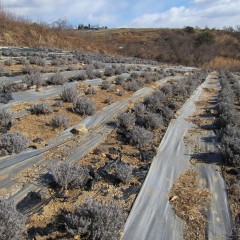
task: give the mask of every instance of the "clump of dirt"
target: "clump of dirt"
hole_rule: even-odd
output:
[[[205,214],[210,198],[210,194],[208,190],[201,187],[199,183],[199,174],[192,170],[188,170],[180,176],[178,180],[174,184],[172,188],[169,196],[169,200],[177,216],[184,220],[186,224],[184,231],[184,239],[188,240],[197,239],[202,240],[206,239],[205,236],[205,231],[207,224],[207,220]]]

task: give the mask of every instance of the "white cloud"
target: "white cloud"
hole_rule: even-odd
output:
[[[91,23],[103,25],[108,25],[110,23],[117,22],[117,19],[115,15],[111,15],[109,14],[103,15],[105,14],[97,16],[90,14],[87,18],[87,20]]]
[[[220,28],[224,26],[234,26],[240,23],[240,16],[239,12],[240,6],[240,0],[235,1],[225,0],[215,1],[210,1],[200,8],[195,7],[197,6],[187,7],[183,6],[179,7],[174,7],[166,11],[157,13],[144,14],[143,16],[136,18],[131,22],[131,26],[136,27],[181,27],[189,25],[194,26],[204,27],[206,26],[211,27],[215,27]],[[195,0],[194,3],[203,3],[208,1],[202,0]]]
[[[167,6],[174,6],[174,0],[121,0],[119,1],[111,0],[29,0],[2,0],[3,5],[16,14],[25,16],[35,21],[40,21],[51,22],[60,18],[65,18],[74,24],[80,23],[89,24],[87,23],[111,26],[118,26],[122,25],[134,27],[182,27],[187,25],[205,27],[206,25],[210,27],[216,27],[220,28],[224,26],[235,25],[239,24],[240,20],[240,16],[239,12],[240,6],[240,0],[188,0],[180,6],[171,7],[167,8]],[[183,0],[179,2],[184,2]]]
[[[191,1],[195,4],[219,4],[228,3],[235,2],[235,0],[193,0]]]
[[[207,0],[193,0],[193,2],[197,4],[201,3],[205,3],[209,1]]]
[[[78,22],[85,21],[85,23],[89,23],[86,21],[97,21],[90,23],[103,24],[110,24],[117,21],[117,11],[122,9],[125,5],[126,1],[121,1],[123,2],[113,4],[111,0],[80,0],[42,0],[2,0],[3,4],[6,9],[18,15],[23,16],[27,16],[35,21],[42,20],[49,22],[55,20],[59,18],[65,18],[71,21]]]

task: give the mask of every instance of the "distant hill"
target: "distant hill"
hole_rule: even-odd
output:
[[[106,29],[94,31],[78,30],[71,29],[67,30],[52,29],[43,25],[17,19],[1,11],[0,14],[0,45],[15,46],[41,47],[58,48],[73,50],[82,50],[98,52],[104,54],[129,56],[157,60],[161,62],[174,63],[185,65],[213,68],[221,68],[228,69],[232,71],[240,71],[240,32],[233,32],[221,30],[211,30],[207,29],[203,30],[187,27],[183,29]]]
[[[121,29],[103,30],[92,32],[87,32],[79,34],[82,38],[91,42],[96,42],[95,47],[100,46],[105,54],[106,53],[152,59],[164,62],[207,67],[218,68],[223,68],[238,71],[240,71],[240,32],[234,32],[211,30],[193,30],[189,32],[188,28],[183,29]]]

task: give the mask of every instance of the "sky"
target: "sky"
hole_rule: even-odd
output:
[[[65,19],[74,26],[81,24],[87,24],[103,26],[108,26],[109,28],[122,27],[136,27],[140,28],[144,27],[151,28],[165,27],[168,28],[181,28],[185,26],[217,28],[221,28],[225,26],[233,26],[240,25],[240,0],[181,0],[177,1],[169,0],[4,0],[0,0],[5,9],[19,16],[23,16],[37,22],[43,22],[50,23],[59,19]]]

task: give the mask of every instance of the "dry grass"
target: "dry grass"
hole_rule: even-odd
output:
[[[219,70],[220,69],[225,69],[231,71],[240,71],[240,60],[231,58],[222,57],[220,56],[221,57],[216,57],[213,59],[208,63],[204,64],[204,68],[205,67],[211,68]]]
[[[205,217],[205,212],[208,206],[210,195],[209,191],[200,187],[199,182],[199,178],[198,174],[192,170],[188,170],[188,171],[182,174],[179,178],[174,184],[171,190],[169,199],[176,214],[187,223],[184,230],[184,239],[187,240],[197,239],[200,240],[205,240],[205,231],[207,224],[206,215]]]
[[[67,31],[59,31],[51,29],[46,26],[30,22],[22,19],[20,20],[12,14],[6,13],[0,6],[0,45],[19,46],[38,47],[42,46],[43,47],[47,47],[69,49],[79,49],[79,46],[90,46],[84,39],[74,36]],[[82,50],[85,47],[81,47]]]

